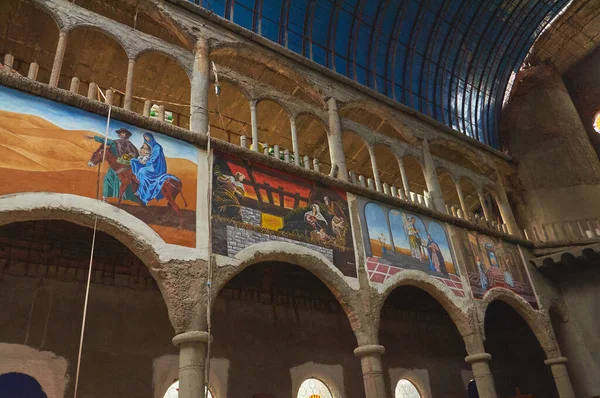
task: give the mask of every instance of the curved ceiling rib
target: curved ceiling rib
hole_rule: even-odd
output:
[[[532,44],[545,27],[567,4],[568,0],[283,0],[189,0],[237,24],[435,119],[468,136],[494,147],[498,147],[497,122],[510,75],[519,68]]]

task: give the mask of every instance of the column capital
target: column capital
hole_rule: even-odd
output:
[[[365,345],[357,347],[354,351],[354,355],[357,357],[361,357],[369,355],[382,355],[385,351],[385,350],[384,346],[380,345],[373,344],[371,345]]]
[[[251,99],[250,102],[250,106],[251,110],[256,110],[256,108],[258,101],[257,99]]]
[[[337,111],[338,110],[336,98],[332,97],[331,97],[327,99],[327,104],[328,110],[333,110]]]
[[[561,364],[566,364],[568,361],[569,360],[565,357],[557,357],[555,358],[550,358],[545,360],[544,363],[549,366],[551,366]]]
[[[479,353],[477,354],[470,355],[466,357],[465,356],[465,361],[470,364],[481,362],[488,362],[491,360],[492,356],[488,353]]]
[[[209,339],[212,341],[212,337],[210,336],[208,332],[202,331],[188,331],[190,332],[185,332],[177,335],[172,339],[172,343],[177,347],[183,343],[196,342],[208,343]]]

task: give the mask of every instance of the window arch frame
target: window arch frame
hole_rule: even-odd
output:
[[[425,398],[425,396],[421,390],[418,386],[418,383],[417,383],[412,379],[405,377],[400,377],[395,385],[394,392],[394,398]],[[400,395],[398,389],[400,385],[400,384],[404,381],[410,384],[410,385],[418,395],[419,396],[408,396],[408,397]],[[413,394],[413,392],[410,393]]]
[[[173,387],[177,386],[177,390],[179,386],[179,379],[176,379],[176,380],[169,384],[169,385],[163,396],[163,398],[178,398],[179,396],[178,391],[176,397],[170,395],[166,395],[171,391]],[[210,387],[209,385],[207,389],[208,393],[206,396],[208,398],[216,398],[216,396]]]
[[[311,376],[304,379],[300,384],[296,393],[296,398],[338,398],[334,395],[332,387],[322,380],[320,377]],[[313,380],[321,384],[326,390],[329,395],[318,394],[314,391],[311,393],[307,391],[307,395],[300,395],[303,387],[309,381]]]

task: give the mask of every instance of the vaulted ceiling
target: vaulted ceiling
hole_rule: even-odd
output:
[[[188,0],[316,62],[421,112],[469,136],[492,146],[498,146],[497,121],[510,75],[519,68],[536,38],[548,24],[567,4],[568,0],[264,0]]]

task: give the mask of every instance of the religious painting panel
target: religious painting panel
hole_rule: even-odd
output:
[[[497,238],[460,228],[455,228],[464,257],[469,281],[473,295],[477,299],[481,299],[488,290],[499,287],[508,289],[521,296],[537,309],[538,305],[531,281],[517,246]]]
[[[383,283],[391,276],[403,270],[410,269],[424,272],[438,279],[448,286],[457,296],[464,297],[464,291],[447,233],[447,228],[444,223],[383,204],[363,198],[359,198],[360,219],[367,258],[367,267],[369,278],[372,282]]]
[[[161,134],[155,133],[112,119],[108,127],[108,140],[104,146],[107,118],[73,107],[8,88],[0,86],[0,195],[30,192],[46,192],[70,194],[99,199],[128,212],[147,224],[167,243],[195,247],[197,173],[198,149],[192,145]]]
[[[232,257],[244,249],[257,243],[277,241],[292,243],[311,249],[323,255],[331,262],[346,276],[356,277],[356,270],[346,192],[326,186],[324,184],[290,175],[254,162],[240,159],[225,153],[215,152],[213,164],[212,220],[213,235],[212,240],[214,253]]]

